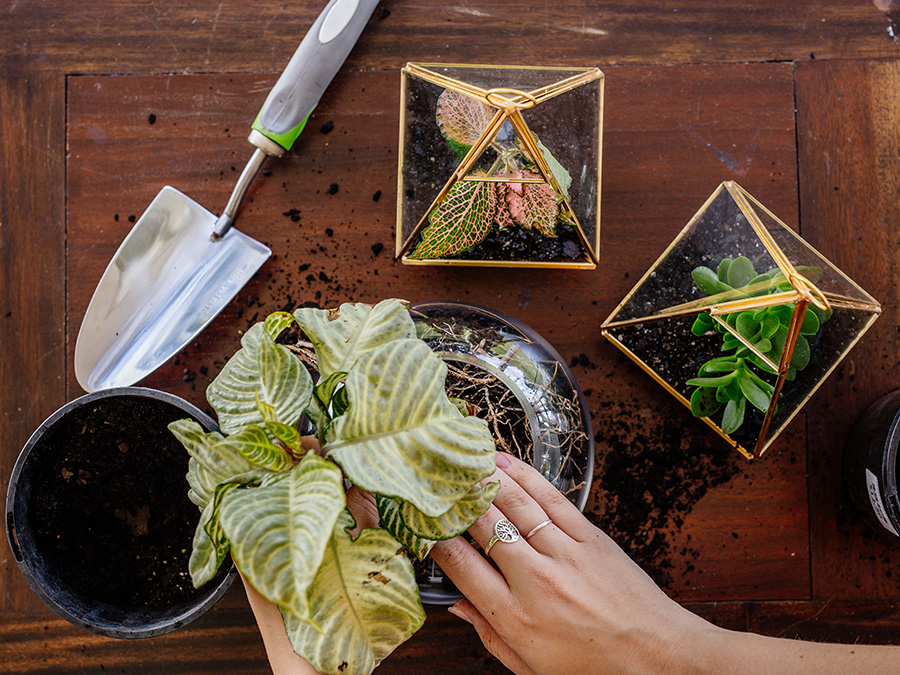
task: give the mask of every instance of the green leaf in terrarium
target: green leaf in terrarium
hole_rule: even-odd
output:
[[[282,448],[272,442],[264,429],[257,425],[250,425],[220,441],[213,451],[221,451],[220,446],[227,448],[236,452],[251,464],[274,472],[287,471],[293,464],[293,458]]]
[[[720,292],[719,287],[719,279],[716,273],[704,266],[699,266],[692,271],[691,275],[698,288],[709,295],[714,295]]]
[[[715,397],[717,402],[721,404],[727,403],[729,401],[733,398],[729,395],[728,388],[723,386],[721,386],[715,389]]]
[[[547,183],[516,183],[514,178],[528,178],[535,179],[540,178],[539,174],[524,170],[519,172],[515,172],[509,176],[510,180],[507,184],[506,203],[509,213],[517,224],[526,229],[535,229],[545,236],[556,238],[556,222],[559,209],[554,189]]]
[[[431,259],[456,254],[472,247],[479,243],[488,235],[495,218],[497,199],[497,191],[493,183],[481,181],[460,180],[453,185],[444,198],[428,216],[429,224],[422,232],[422,240],[410,255],[410,259]]]
[[[724,434],[730,434],[737,430],[742,424],[744,420],[746,401],[743,397],[736,400],[729,400],[725,406],[721,427]]]
[[[717,377],[702,377],[689,379],[686,383],[688,386],[707,387],[705,388],[725,386],[737,378],[737,372],[730,372],[729,374]]]
[[[295,310],[294,315],[303,331],[314,345],[320,376],[320,386],[328,390],[323,402],[327,403],[334,389],[343,376],[328,380],[336,373],[346,373],[359,357],[371,350],[398,339],[415,337],[416,332],[405,301],[397,299],[386,299],[373,306],[361,303],[343,303],[338,310],[324,310],[312,308],[302,308]]]
[[[693,334],[699,336],[705,335],[708,332],[713,329],[716,324],[715,323],[709,314],[705,312],[697,315],[691,329]]]
[[[168,424],[168,428],[182,444],[190,456],[187,478],[190,488],[187,496],[203,511],[213,497],[216,487],[223,483],[245,483],[257,480],[268,471],[254,466],[233,449],[221,444],[224,438],[219,432],[208,433],[196,422],[190,419],[181,419]]]
[[[484,103],[465,95],[449,89],[445,89],[438,98],[436,106],[436,121],[442,133],[449,142],[465,147],[467,153],[469,147],[475,145],[483,132],[489,125],[494,113],[491,107]]]
[[[729,357],[719,357],[708,361],[700,367],[699,372],[702,375],[706,375],[710,373],[723,372],[732,372],[738,365],[737,361]]]
[[[712,388],[700,387],[695,390],[691,396],[690,401],[690,407],[693,414],[697,417],[708,417],[716,412],[719,408],[721,404],[716,399],[716,390]]]
[[[811,352],[807,338],[802,335],[798,335],[792,356],[790,366],[799,371],[805,369],[809,362],[811,357]]]
[[[770,340],[765,338],[762,338],[755,343],[754,342],[754,347],[759,351],[765,354],[772,349],[772,344]]]
[[[757,275],[752,262],[744,256],[739,256],[733,260],[728,268],[727,275],[727,283],[733,288],[737,288],[745,286]]]
[[[334,420],[325,450],[340,465],[351,482],[370,492],[396,497],[412,504],[429,516],[440,516],[465,495],[475,483],[491,474],[495,468],[493,441],[485,421],[478,417],[463,417],[444,392],[447,365],[424,343],[416,339],[398,340],[363,355],[350,370],[345,385],[351,405],[346,414]]]
[[[761,326],[761,337],[768,339],[771,339],[775,334],[781,324],[777,316],[764,316]]]
[[[333,675],[369,675],[381,661],[423,625],[425,614],[420,602],[412,564],[396,540],[383,529],[363,529],[355,540],[347,531],[354,526],[353,518],[345,510],[334,528],[320,567],[308,592],[310,606],[314,608],[310,624],[282,610],[288,636],[296,652],[310,662],[317,671]]]
[[[717,280],[723,283],[727,283],[727,275],[728,269],[733,259],[727,258],[723,258],[720,262],[717,269]]]
[[[223,498],[220,513],[220,522],[232,546],[232,554],[239,569],[263,596],[302,620],[310,620],[311,614],[308,592],[331,540],[334,526],[346,505],[341,473],[336,465],[309,452],[295,468],[270,480],[265,486],[231,491]]]
[[[431,517],[424,514],[408,502],[401,502],[400,507],[400,516],[404,524],[417,536],[433,540],[446,540],[465,532],[490,506],[500,487],[500,482],[493,482],[483,485],[479,482],[475,484],[463,498],[443,514],[437,517]]]
[[[261,323],[257,323],[241,339],[242,348],[230,359],[207,389],[207,400],[217,413],[219,425],[225,434],[234,433],[251,424],[260,424],[265,421],[256,401],[262,401],[274,407],[279,421],[288,424],[296,424],[307,406],[312,393],[312,380],[303,363],[284,346],[276,344]]]
[[[820,322],[817,314],[809,309],[807,309],[804,318],[804,320],[801,326],[801,334],[806,335],[815,335],[818,331],[820,327]]]
[[[569,191],[572,181],[571,175],[556,159],[552,153],[540,140],[535,133],[532,132],[532,136],[552,173],[562,193],[565,197],[569,197]]]
[[[744,397],[763,413],[767,411],[770,401],[771,394],[766,392],[759,384],[761,381],[745,370],[738,376],[737,380]]]
[[[189,561],[189,571],[194,587],[199,588],[213,578],[227,555],[230,545],[219,520],[219,514],[222,498],[228,491],[237,488],[238,484],[222,484],[217,487],[213,497],[204,509],[194,535],[191,555]]]
[[[745,311],[739,313],[735,323],[736,330],[745,338],[750,339],[754,336],[759,322],[753,319],[752,312]]]

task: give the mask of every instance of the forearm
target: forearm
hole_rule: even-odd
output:
[[[755,634],[721,630],[711,633],[696,664],[703,669],[694,672],[725,673],[732,675],[767,673],[833,673],[843,675],[854,673],[900,673],[900,647],[870,645],[821,643],[768,637]]]

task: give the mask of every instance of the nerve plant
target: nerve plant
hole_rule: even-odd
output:
[[[207,433],[193,420],[179,420],[169,427],[189,452],[189,496],[202,512],[193,543],[190,571],[195,587],[210,581],[230,551],[239,570],[260,593],[280,608],[292,647],[322,673],[369,674],[382,659],[417,630],[425,619],[408,551],[422,560],[436,540],[448,539],[466,530],[488,507],[500,484],[480,484],[496,468],[493,442],[484,420],[465,415],[443,390],[447,367],[419,338],[404,302],[389,299],[375,305],[345,304],[338,310],[299,309],[292,315],[278,311],[243,334],[240,348],[207,389],[207,399],[217,414],[221,432]],[[354,539],[349,532],[356,525],[345,504],[345,480],[375,494],[383,529],[363,529]],[[275,339],[295,322],[314,345],[319,373],[316,384],[298,357]],[[306,417],[315,427],[315,439],[302,437],[297,427]]]
[[[475,246],[485,239],[495,224],[499,228],[518,227],[535,230],[547,237],[555,238],[557,223],[566,219],[566,211],[559,206],[573,182],[570,175],[532,132],[534,139],[563,194],[558,194],[551,185],[542,178],[533,158],[529,157],[521,142],[512,132],[508,120],[490,144],[496,158],[490,168],[471,172],[465,179],[455,182],[446,195],[428,216],[429,226],[422,231],[422,240],[410,255],[411,259],[438,258],[456,254]],[[448,144],[461,161],[489,125],[494,110],[484,103],[447,88],[439,97],[436,110],[436,121]]]
[[[730,353],[709,360],[700,367],[698,377],[688,380],[685,384],[695,387],[690,402],[692,413],[698,417],[710,417],[724,405],[721,430],[730,435],[742,426],[748,402],[764,414],[768,411],[775,387],[764,379],[763,374],[778,375],[774,368],[707,313],[697,315],[691,331],[698,336],[717,330],[723,337],[721,351]],[[697,287],[708,295],[730,292],[730,299],[753,297],[791,290],[792,286],[778,268],[758,276],[752,262],[743,255],[734,259],[723,258],[716,271],[701,265],[693,270],[692,277]],[[772,362],[778,364],[781,360],[793,311],[793,305],[785,304],[730,313],[724,317],[726,323]],[[821,326],[831,315],[811,305],[807,309],[785,378],[792,382],[798,373],[807,367],[811,356],[809,339],[817,334]],[[798,272],[809,278],[822,274],[819,268],[798,268]]]

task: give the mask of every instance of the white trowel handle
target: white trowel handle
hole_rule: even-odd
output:
[[[268,96],[254,122],[248,139],[257,149],[243,170],[222,215],[217,219],[212,235],[213,240],[221,239],[232,226],[239,206],[252,180],[265,159],[269,155],[280,156],[291,147],[302,131],[311,113],[357,41],[379,0],[330,0],[306,35]]]
[[[379,0],[331,0],[321,13],[295,52],[264,103],[253,125],[250,142],[270,154],[280,155],[284,150],[289,150],[304,127],[309,116],[357,41]],[[280,147],[270,153],[272,141]],[[262,135],[264,139],[260,140],[256,134]]]

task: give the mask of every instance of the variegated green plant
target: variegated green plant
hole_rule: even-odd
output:
[[[445,365],[417,335],[404,301],[388,299],[376,305],[344,304],[337,310],[299,309],[292,315],[278,311],[245,333],[240,348],[210,385],[206,397],[218,416],[221,432],[207,433],[193,420],[179,420],[169,427],[189,452],[189,496],[202,512],[194,540],[190,570],[195,587],[210,581],[229,552],[242,573],[257,590],[280,608],[293,648],[322,673],[367,674],[423,624],[424,616],[408,551],[421,560],[435,542],[461,534],[488,508],[500,484],[482,482],[496,468],[493,443],[485,421],[464,415],[444,392]],[[365,529],[352,537],[355,524],[346,506],[344,479],[375,494],[383,529]],[[314,345],[319,372],[316,384],[299,358],[275,338],[295,322]],[[317,443],[301,438],[298,427],[304,416],[315,424]]]
[[[542,176],[536,162],[519,138],[501,141],[498,134],[489,145],[497,157],[490,169],[472,171],[465,178],[454,183],[443,198],[428,215],[429,225],[421,233],[422,240],[410,254],[410,259],[433,259],[456,255],[475,246],[484,240],[495,225],[501,229],[513,226],[534,230],[547,237],[555,238],[557,223],[566,219],[566,211],[560,206],[571,186],[572,177],[532,131],[532,137],[559,188],[559,193]],[[439,96],[436,107],[436,121],[451,150],[462,160],[476,143],[496,112],[491,106],[447,88]]]

